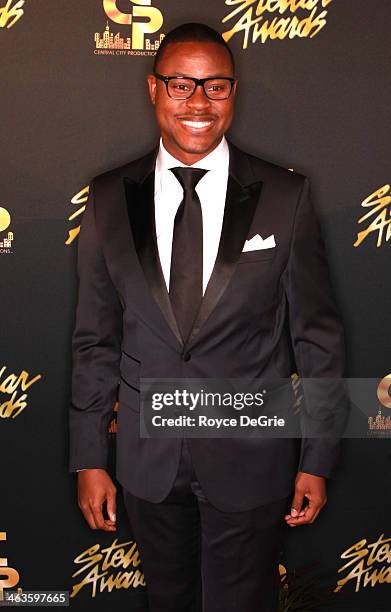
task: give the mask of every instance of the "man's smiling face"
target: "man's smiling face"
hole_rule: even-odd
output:
[[[202,87],[198,86],[190,98],[182,100],[173,99],[168,96],[165,83],[152,75],[148,75],[148,83],[151,100],[155,107],[155,112],[164,145],[169,153],[186,165],[190,165],[203,158],[218,145],[232,121],[236,83],[234,83],[230,97],[223,100],[211,100],[205,94]],[[229,53],[223,46],[212,42],[179,42],[168,44],[157,67],[157,73],[166,76],[185,76],[197,78],[219,77],[233,77],[233,69]]]

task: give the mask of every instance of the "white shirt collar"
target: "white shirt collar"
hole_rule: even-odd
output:
[[[209,170],[222,170],[228,172],[229,152],[228,144],[224,135],[218,145],[210,153],[200,160],[188,167],[201,168]],[[170,154],[164,146],[161,137],[160,138],[159,149],[156,161],[156,171],[160,173],[171,168],[185,165]]]

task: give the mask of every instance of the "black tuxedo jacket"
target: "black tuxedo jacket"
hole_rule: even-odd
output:
[[[73,355],[72,396],[70,412],[70,471],[83,468],[103,468],[107,467],[108,427],[117,396],[119,403],[116,455],[116,475],[120,483],[135,495],[153,502],[162,501],[170,490],[177,472],[182,439],[146,439],[139,436],[140,378],[224,378],[289,377],[295,370],[303,377],[337,378],[344,376],[344,350],[343,329],[336,310],[319,223],[310,201],[308,178],[245,153],[229,142],[229,177],[221,238],[214,268],[189,340],[183,345],[171,307],[159,260],[154,223],[154,170],[158,147],[141,158],[98,176],[92,181],[87,207],[82,219],[78,245],[79,292],[72,346]],[[295,477],[298,470],[330,478],[337,464],[340,442],[336,439],[252,439],[190,439],[190,448],[197,477],[206,495],[215,506],[226,511],[246,510],[288,495],[293,490]],[[277,247],[251,252],[242,252],[244,242],[258,233],[264,238],[274,233]]]

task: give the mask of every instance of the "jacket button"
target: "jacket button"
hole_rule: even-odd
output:
[[[190,353],[186,352],[183,355],[183,359],[186,363],[187,362],[191,359],[191,357]]]

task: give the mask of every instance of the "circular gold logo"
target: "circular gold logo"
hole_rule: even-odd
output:
[[[378,387],[377,391],[377,395],[379,400],[385,408],[386,407],[391,408],[391,397],[389,392],[391,387],[391,373],[382,379]]]
[[[9,212],[4,208],[0,206],[0,231],[3,231],[10,225],[11,219]]]

